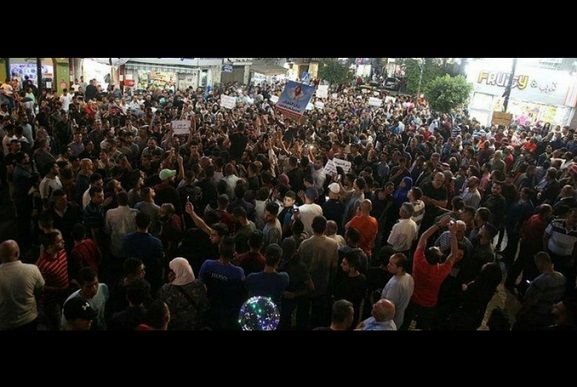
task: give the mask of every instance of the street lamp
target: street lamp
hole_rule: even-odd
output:
[[[504,95],[503,93],[504,101],[503,112],[507,112],[508,105],[510,96],[512,89],[513,80],[515,73],[517,62],[517,58],[513,58],[512,68],[511,72],[506,89]]]

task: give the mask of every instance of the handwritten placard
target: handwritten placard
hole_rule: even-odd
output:
[[[221,98],[220,106],[224,107],[228,109],[233,109],[236,105],[236,97],[226,96],[228,95],[222,95]]]
[[[370,97],[369,100],[369,106],[381,107],[383,100],[378,98],[372,97]]]
[[[177,135],[184,135],[189,133],[191,125],[191,121],[187,120],[175,120],[171,122],[172,129],[174,134]]]

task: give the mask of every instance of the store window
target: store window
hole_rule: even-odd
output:
[[[37,63],[37,58],[10,58],[10,76],[12,77],[15,75],[20,78],[21,83],[27,75],[31,81],[38,86]],[[48,81],[50,86],[52,85],[54,74],[54,68],[52,58],[44,58],[41,60],[42,76],[45,86]]]

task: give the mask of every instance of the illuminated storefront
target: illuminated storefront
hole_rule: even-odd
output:
[[[183,58],[132,58],[125,64],[125,75],[127,80],[130,80],[131,87],[139,90],[151,88],[157,88],[173,90],[183,90],[189,87],[201,87],[212,86],[220,82],[220,78],[222,59],[205,59],[197,58],[193,59]]]
[[[513,120],[521,124],[532,124],[549,122],[554,125],[569,125],[575,113],[575,106],[577,102],[577,77],[566,71],[545,69],[525,63],[517,66],[513,80],[512,89],[507,111],[513,115]],[[469,115],[485,125],[490,125],[493,111],[502,111],[505,91],[509,81],[511,66],[511,60],[503,59],[488,59],[471,62],[467,67],[467,80],[473,84],[474,89],[470,99],[469,108]]]
[[[15,75],[19,77],[21,81],[24,81],[26,75],[36,85],[38,85],[37,62],[37,58],[9,58],[9,66],[10,78]],[[44,86],[50,88],[53,86],[54,80],[54,63],[52,58],[41,58],[41,64],[42,78]]]

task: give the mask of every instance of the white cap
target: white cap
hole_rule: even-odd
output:
[[[331,192],[336,193],[340,193],[340,185],[337,183],[331,183],[328,187]]]

